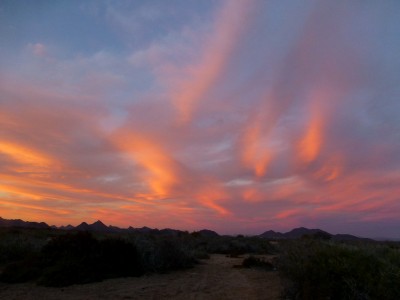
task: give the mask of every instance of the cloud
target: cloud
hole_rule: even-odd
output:
[[[214,32],[204,42],[204,48],[198,60],[194,64],[190,64],[182,71],[184,76],[180,81],[176,91],[172,95],[172,101],[178,112],[178,117],[181,122],[185,123],[190,121],[198,103],[205,100],[209,93],[217,83],[219,78],[223,76],[226,66],[230,59],[233,51],[245,31],[254,3],[250,3],[243,1],[237,1],[233,2],[226,2],[217,15],[213,28]]]
[[[123,26],[126,30],[120,37],[127,47],[118,51],[112,48],[66,55],[54,50],[51,60],[39,60],[31,54],[49,55],[44,44],[29,44],[30,53],[22,50],[20,67],[1,70],[0,90],[0,206],[4,217],[21,217],[61,224],[100,219],[119,226],[175,227],[192,230],[207,227],[226,233],[259,233],[267,229],[284,230],[294,226],[314,226],[335,232],[344,231],[367,236],[378,225],[388,230],[398,223],[400,130],[398,95],[398,55],[393,42],[399,30],[394,14],[388,12],[388,8],[371,3],[365,5],[306,1],[302,5],[256,1],[226,1],[216,5],[205,5],[196,13],[190,10],[194,20],[166,21],[175,14],[171,11],[164,14],[162,6],[139,10],[140,20],[130,20],[135,11],[129,5],[124,13],[118,5],[109,4],[109,13],[103,21],[114,29]],[[153,24],[168,24],[166,31],[151,34]],[[135,32],[148,37],[146,41],[126,36]],[[129,32],[130,21],[140,23]],[[99,22],[103,14],[96,13]]]
[[[47,56],[48,52],[47,48],[44,44],[40,43],[34,43],[36,44],[29,43],[28,45],[28,49],[36,56],[40,57],[44,57]]]

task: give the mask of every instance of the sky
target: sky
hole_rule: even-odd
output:
[[[400,238],[400,38],[400,1],[350,1],[176,0],[122,1],[0,0],[0,217],[46,222],[52,225],[77,225],[83,221],[91,223],[99,219],[107,225],[180,229],[192,231],[207,228],[223,234],[259,234],[267,230],[286,231],[299,226],[322,229],[332,233],[348,233],[360,236]]]

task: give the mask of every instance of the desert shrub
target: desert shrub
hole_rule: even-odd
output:
[[[46,242],[46,237],[40,237],[36,236],[22,230],[14,229],[2,229],[0,235],[0,264],[5,264],[19,261],[24,259],[35,255],[40,252],[41,249]]]
[[[120,239],[112,238],[107,238],[100,241],[94,238],[91,234],[83,232],[72,235],[68,234],[57,238],[53,240],[43,248],[43,263],[45,270],[39,282],[41,284],[51,286],[63,286],[78,283],[85,283],[97,281],[108,278],[128,276],[138,276],[142,274],[143,270],[136,247],[132,244]]]
[[[32,246],[29,242],[25,242],[24,240],[16,238],[17,239],[10,239],[2,240],[0,246],[0,263],[5,263],[18,261],[22,259],[26,256],[31,254],[34,251]]]
[[[210,254],[204,249],[193,249],[192,252],[193,257],[196,259],[210,259]]]
[[[193,266],[195,262],[194,258],[191,255],[189,250],[181,243],[177,243],[177,241],[167,239],[160,242],[157,247],[158,251],[159,261],[159,270],[163,271],[181,269]]]
[[[245,258],[242,263],[242,266],[246,268],[259,268],[270,271],[275,269],[275,268],[272,263],[269,262],[261,258],[258,258],[254,256],[250,256],[246,258]]]
[[[108,238],[102,240],[98,240],[89,233],[80,232],[76,234],[68,234],[57,236],[44,246],[40,253],[33,257],[8,265],[1,275],[0,280],[7,282],[22,282],[30,280],[37,279],[40,285],[51,286],[65,286],[77,283],[87,283],[115,277],[128,276],[137,276],[142,274],[143,270],[139,256],[136,247],[132,244],[120,239]]]
[[[400,256],[398,251],[369,245],[359,246],[341,244],[312,240],[301,240],[287,243],[280,260],[280,268],[284,276],[290,280],[290,285],[286,288],[287,297],[294,299],[392,299],[398,299],[400,292]]]
[[[8,283],[19,283],[29,281],[34,279],[38,277],[41,273],[41,266],[38,259],[35,257],[30,257],[21,261],[14,262],[7,264],[0,276],[0,281]]]
[[[143,236],[136,239],[135,243],[138,248],[146,273],[159,272],[164,272],[192,267],[196,262],[192,245],[191,243],[187,241],[182,237],[173,237],[151,236]]]
[[[273,245],[270,244],[267,240],[255,237],[247,237],[239,236],[235,237],[227,236],[220,236],[222,237],[217,237],[198,239],[205,245],[204,247],[208,253],[226,254],[230,256],[237,257],[241,255],[249,253],[258,254],[272,254],[276,252]]]

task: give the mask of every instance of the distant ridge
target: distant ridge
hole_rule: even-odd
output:
[[[24,221],[20,219],[12,219],[10,220],[4,219],[0,217],[0,227],[7,227],[26,228],[30,228],[45,229],[49,229],[50,227],[49,225],[43,222],[36,222]]]
[[[261,237],[269,239],[280,239],[285,238],[285,235],[283,233],[272,231],[274,230],[270,230],[268,231],[267,231],[259,235]]]
[[[358,237],[353,235],[347,234],[338,234],[334,235],[320,229],[309,229],[304,227],[300,227],[291,230],[291,231],[284,233],[277,232],[270,230],[263,233],[259,235],[259,237],[276,240],[283,239],[297,239],[301,238],[305,236],[312,236],[321,238],[330,239],[337,241],[365,240],[369,240],[372,241],[372,239]]]
[[[219,234],[214,231],[206,229],[205,229],[198,231],[198,234],[205,237],[219,237]]]
[[[54,229],[70,231],[84,231],[109,233],[128,232],[133,232],[155,234],[167,236],[177,236],[185,232],[184,231],[167,228],[159,230],[160,229],[154,229],[147,227],[135,228],[131,226],[125,229],[110,225],[111,226],[106,226],[103,222],[99,220],[91,224],[84,222],[75,227],[71,225],[63,226],[50,226],[44,222],[38,222],[24,221],[20,219],[4,219],[0,216],[0,227],[19,228],[46,229]],[[270,230],[266,231],[257,237],[275,240],[284,239],[299,239],[306,235],[321,238],[327,238],[338,241],[347,241],[358,240],[371,241],[373,239],[363,238],[348,234],[338,234],[334,235],[320,229],[310,229],[303,227],[299,227],[285,233],[277,232]],[[195,233],[205,237],[217,237],[220,235],[216,232],[208,229],[203,229]]]
[[[71,225],[63,226],[58,227],[53,225],[51,226],[43,222],[33,222],[25,221],[18,219],[14,220],[10,220],[4,219],[0,217],[0,227],[15,228],[22,228],[45,229],[54,229],[70,231],[84,231],[95,232],[112,233],[129,232],[148,233],[161,235],[168,236],[176,236],[184,232],[182,231],[168,228],[159,230],[160,229],[153,229],[148,227],[134,228],[131,225],[129,228],[125,229],[110,225],[111,226],[106,226],[103,222],[99,220],[91,224],[84,222],[75,227]]]

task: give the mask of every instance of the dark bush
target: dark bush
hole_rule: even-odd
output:
[[[0,276],[0,281],[8,283],[20,283],[32,280],[38,277],[41,273],[41,267],[39,262],[37,258],[32,257],[23,261],[13,262],[7,265],[3,271]]]
[[[192,267],[196,261],[191,254],[189,249],[184,246],[181,241],[168,239],[163,239],[158,241],[157,242],[155,252],[153,253],[156,264],[155,267],[157,271],[165,272],[165,271],[182,269]]]
[[[108,278],[128,276],[139,276],[144,272],[135,246],[123,240],[110,238],[99,241],[90,234],[85,232],[72,235],[68,235],[60,236],[52,240],[43,250],[43,258],[44,272],[38,284],[50,286],[63,286],[78,283],[85,283],[97,281]]]
[[[246,268],[259,268],[270,271],[274,270],[275,268],[272,263],[269,262],[263,259],[252,256],[248,256],[250,257],[245,258],[242,263],[242,266]]]
[[[205,244],[205,249],[210,253],[225,254],[233,257],[237,257],[241,255],[250,253],[257,254],[271,254],[276,252],[273,246],[267,240],[256,237],[247,237],[239,236],[235,237],[225,236],[221,236],[223,237],[201,239],[202,243]]]
[[[57,236],[50,241],[41,251],[37,256],[31,257],[8,265],[3,272],[0,279],[5,282],[22,282],[30,280],[37,279],[40,285],[51,286],[65,286],[78,283],[87,283],[102,280],[108,278],[127,276],[138,276],[143,274],[143,268],[136,247],[132,244],[120,239],[111,238],[107,238],[103,240],[98,240],[89,233],[80,232],[76,234],[68,234]]]
[[[280,269],[291,284],[287,288],[287,296],[291,299],[393,299],[398,299],[400,294],[400,253],[385,247],[366,245],[360,246],[340,244],[313,240],[304,240],[287,243],[285,250],[280,259]]]
[[[46,238],[44,237],[41,238],[16,229],[10,229],[8,230],[3,228],[0,232],[0,264],[3,264],[13,262],[17,262],[36,254],[39,253],[42,247],[46,242]]]

